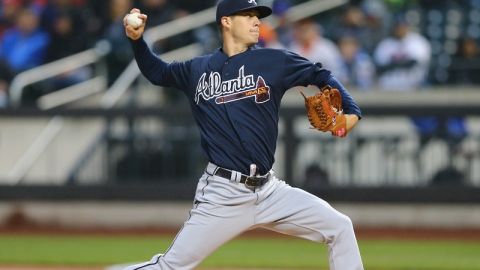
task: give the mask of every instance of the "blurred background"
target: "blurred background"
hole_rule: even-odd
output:
[[[180,61],[211,52],[220,46],[219,35],[214,21],[216,1],[173,0],[2,0],[0,8],[0,226],[11,228],[26,226],[60,226],[70,228],[124,228],[179,227],[187,216],[198,179],[202,173],[207,161],[200,147],[199,134],[191,116],[188,102],[179,90],[152,86],[139,72],[123,28],[122,18],[134,6],[149,16],[145,38],[155,53],[168,61]],[[282,105],[275,169],[280,177],[292,185],[303,188],[329,201],[351,217],[358,227],[373,228],[480,229],[480,0],[384,0],[265,0],[258,3],[272,6],[274,14],[262,22],[260,46],[291,50],[315,62],[320,62],[345,84],[362,108],[365,117],[347,139],[337,139],[309,128],[301,95],[294,89],[287,92]]]

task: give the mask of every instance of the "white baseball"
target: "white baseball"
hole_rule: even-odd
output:
[[[143,23],[142,19],[139,18],[140,13],[132,13],[127,15],[126,20],[127,24],[131,26],[136,29],[137,28],[139,28],[142,24]]]

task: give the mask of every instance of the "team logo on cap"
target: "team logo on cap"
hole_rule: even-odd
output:
[[[252,4],[253,3],[254,5],[258,5],[257,4],[255,0],[248,0],[248,3]]]

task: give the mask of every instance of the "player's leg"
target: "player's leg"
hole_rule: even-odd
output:
[[[226,181],[209,176],[205,176],[200,180],[197,192],[197,199],[205,199],[209,202],[204,202],[196,203],[190,213],[190,217],[185,223],[183,227],[177,235],[172,244],[164,254],[154,256],[151,261],[125,268],[125,270],[190,270],[194,268],[216,249],[226,242],[248,229],[253,225],[253,203],[225,205],[236,201],[232,199],[218,198],[218,200],[207,197],[218,196],[220,191],[216,185],[222,185],[225,193],[236,192],[227,185],[220,183]],[[254,200],[256,197],[251,191],[237,196],[244,198],[241,200]],[[215,195],[210,188],[219,190]]]
[[[196,209],[192,210],[192,215],[178,234],[169,248],[163,255],[157,255],[153,257],[151,261],[126,268],[125,270],[189,270],[193,269],[210,254],[221,245],[239,234],[251,226],[251,223],[247,224],[244,220],[242,215],[232,218],[217,217],[204,211],[219,211],[210,209],[213,205],[200,204]]]
[[[351,220],[345,215],[336,210],[323,200],[309,193],[297,188],[293,188],[283,182],[275,179],[276,190],[257,205],[256,222],[266,228],[283,233],[300,237],[314,241],[327,244],[329,251],[330,270],[362,270],[363,268],[359,250]],[[262,195],[261,190],[259,195]]]

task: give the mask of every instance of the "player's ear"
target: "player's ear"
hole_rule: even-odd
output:
[[[231,18],[227,16],[223,16],[220,21],[220,22],[223,27],[230,26],[231,22]]]

